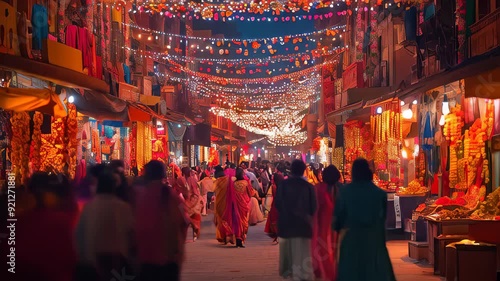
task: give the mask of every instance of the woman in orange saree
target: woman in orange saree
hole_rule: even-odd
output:
[[[237,241],[236,244],[237,247],[244,248],[243,242],[245,241],[248,232],[249,222],[249,204],[252,197],[255,191],[253,189],[248,180],[246,180],[243,169],[239,168],[236,171],[236,179],[233,190],[234,194],[230,195],[234,198],[233,211],[233,221],[232,228]]]
[[[214,183],[215,187],[215,209],[214,222],[216,226],[216,239],[220,242],[225,244],[229,243],[234,244],[233,233],[231,226],[231,222],[232,218],[231,213],[227,211],[227,199],[227,193],[229,185],[231,178],[234,174],[234,170],[228,169],[225,173],[220,165],[215,168],[215,175],[216,179]]]

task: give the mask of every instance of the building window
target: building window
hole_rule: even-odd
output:
[[[487,0],[482,0],[484,1],[477,1],[477,12],[478,20],[482,19],[483,18],[490,13],[491,9],[491,2]]]

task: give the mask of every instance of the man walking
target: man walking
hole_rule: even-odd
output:
[[[314,275],[311,256],[312,220],[317,207],[315,192],[312,185],[303,177],[306,166],[304,162],[300,160],[294,160],[291,165],[291,176],[286,180],[277,188],[276,205],[279,214],[278,221],[278,236],[280,237],[279,250],[280,257],[279,268],[279,273],[282,278],[291,278],[296,281],[310,281],[314,280]]]

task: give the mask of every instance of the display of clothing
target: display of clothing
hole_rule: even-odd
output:
[[[123,64],[124,78],[125,82],[129,84],[131,84],[131,77],[130,68],[125,64]]]
[[[32,8],[32,16],[31,21],[33,29],[32,34],[32,50],[42,50],[42,44],[44,39],[47,39],[48,35],[48,27],[49,29],[48,20],[48,13],[46,7],[38,4],[34,4]]]
[[[82,53],[82,64],[84,69],[87,69],[89,75],[94,76],[93,72],[92,41],[92,37],[86,28],[82,28],[75,25],[70,25],[66,27],[65,44],[73,48],[79,49]]]

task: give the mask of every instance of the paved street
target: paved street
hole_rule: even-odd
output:
[[[215,239],[215,228],[212,222],[212,215],[203,218],[202,236],[198,241],[187,243],[187,260],[184,267],[182,281],[193,281],[212,280],[216,281],[237,280],[244,280],[253,281],[257,280],[270,281],[276,281],[281,280],[278,275],[278,246],[272,244],[270,239],[264,233],[265,222],[250,228],[245,250],[227,246],[219,245]],[[391,257],[398,281],[440,281],[439,277],[433,276],[431,266],[419,264],[409,259],[407,255],[407,241],[393,241],[388,244]]]

